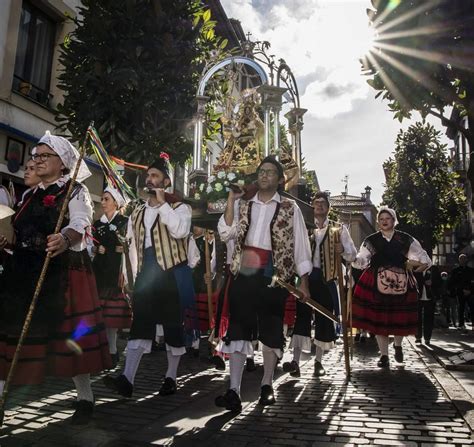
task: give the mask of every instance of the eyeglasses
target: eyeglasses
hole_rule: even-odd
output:
[[[36,153],[31,155],[31,159],[36,162],[39,161],[43,162],[47,162],[51,157],[58,157],[60,156],[56,154],[46,153],[38,154]]]
[[[278,173],[276,170],[270,169],[260,169],[257,174],[258,174],[259,177],[265,176],[269,177],[273,177],[279,174]]]

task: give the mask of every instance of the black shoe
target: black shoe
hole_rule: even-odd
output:
[[[170,395],[175,394],[177,389],[175,380],[169,377],[166,377],[159,391],[159,395],[162,396],[166,396]]]
[[[248,372],[252,372],[256,370],[257,369],[255,364],[254,359],[249,357],[249,358],[246,359],[246,371]]]
[[[234,390],[230,389],[225,393],[226,394],[216,397],[215,401],[215,405],[219,407],[224,408],[232,412],[239,413],[242,409],[241,399]]]
[[[116,367],[118,365],[120,358],[120,356],[118,352],[114,354],[111,354],[112,364],[112,369]]]
[[[273,389],[270,385],[263,385],[261,388],[261,392],[259,401],[257,402],[261,405],[265,406],[267,405],[271,405],[275,403],[275,399]]]
[[[215,355],[211,357],[211,361],[214,365],[214,367],[218,370],[224,371],[226,369],[226,365],[224,359],[221,357],[217,355]]]
[[[426,338],[424,343],[426,346],[430,346],[431,344],[430,339],[426,340]]]
[[[394,358],[398,363],[402,363],[404,359],[402,347],[400,346],[394,346],[395,352]]]
[[[89,423],[92,417],[94,406],[93,402],[82,400],[78,400],[75,406],[76,409],[71,419],[70,423],[73,425],[84,425]]]
[[[124,375],[119,375],[118,377],[106,376],[103,378],[103,382],[106,387],[118,393],[124,397],[130,398],[133,393],[133,386]]]
[[[389,367],[389,357],[386,355],[382,355],[377,363],[377,366],[382,368],[386,368]]]
[[[421,344],[422,342],[421,338],[416,338],[415,341],[416,344]]]
[[[300,377],[300,370],[299,366],[297,362],[293,360],[294,361],[289,362],[285,362],[283,365],[283,371],[290,374],[293,377]]]
[[[313,375],[318,377],[321,376],[325,375],[326,372],[323,366],[322,365],[319,361],[315,361],[314,366],[314,370]]]

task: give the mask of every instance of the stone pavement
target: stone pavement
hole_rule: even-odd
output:
[[[73,412],[71,406],[74,396],[72,381],[51,379],[41,386],[16,388],[11,396],[0,438],[0,447],[124,447],[157,445],[246,447],[267,445],[324,446],[348,445],[461,446],[474,444],[470,425],[463,419],[474,407],[472,397],[450,374],[441,367],[425,348],[415,347],[414,340],[404,341],[405,365],[396,365],[392,357],[391,370],[385,371],[377,369],[377,348],[374,340],[369,340],[364,344],[357,344],[354,351],[351,382],[346,383],[341,345],[323,358],[329,373],[321,379],[312,376],[312,359],[303,359],[301,379],[295,379],[277,368],[275,386],[277,397],[276,405],[263,408],[256,404],[262,370],[244,374],[242,395],[244,403],[243,413],[236,416],[214,407],[214,397],[226,389],[226,374],[213,369],[206,359],[207,348],[202,346],[200,360],[187,355],[181,363],[178,394],[164,398],[157,394],[165,369],[165,352],[156,352],[144,357],[135,385],[134,399],[119,399],[104,388],[99,377],[94,377],[96,406],[94,422],[82,428],[73,427],[67,422]],[[448,396],[454,392],[454,401]]]

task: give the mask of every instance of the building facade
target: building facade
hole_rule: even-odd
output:
[[[68,17],[75,17],[80,0],[1,0],[0,5],[0,183],[6,187],[12,182],[18,199],[25,188],[23,184],[24,168],[32,148],[47,129],[54,132],[56,125],[54,118],[54,110],[64,97],[58,87],[58,77],[61,67],[59,61],[60,46],[66,36],[73,30],[74,24]],[[95,202],[99,202],[103,187],[104,179],[99,166],[90,160],[86,160],[93,174],[86,182]]]
[[[330,201],[332,209],[336,211],[340,222],[347,226],[356,247],[359,248],[366,237],[376,231],[376,227],[377,209],[371,201],[371,189],[368,185],[363,193],[359,196],[350,195],[346,193],[336,196],[330,196]]]

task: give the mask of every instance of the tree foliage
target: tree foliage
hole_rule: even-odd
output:
[[[113,154],[133,162],[147,163],[163,150],[170,153],[172,161],[180,162],[188,157],[192,149],[192,130],[190,123],[195,107],[194,98],[201,70],[205,62],[216,49],[225,47],[227,41],[216,36],[214,30],[216,22],[212,20],[210,10],[206,9],[200,0],[83,0],[78,16],[75,20],[76,27],[62,45],[60,59],[64,69],[60,76],[60,87],[65,93],[64,101],[58,108],[57,119],[61,128],[70,132],[76,140],[82,139],[88,124],[93,120],[107,149]]]
[[[374,48],[362,59],[363,72],[370,77],[367,83],[377,91],[376,97],[382,96],[386,100],[396,119],[411,118],[412,111],[419,111],[423,117],[430,114],[441,119],[443,124],[451,126],[463,133],[470,143],[470,147],[474,148],[473,130],[474,126],[474,0],[372,0],[373,9],[368,9],[367,12],[376,34]],[[460,122],[451,120],[446,114],[448,106],[457,107],[462,115],[468,116],[470,126],[466,129]]]
[[[450,163],[446,155],[446,146],[439,142],[440,133],[431,124],[416,123],[404,131],[400,131],[396,140],[396,146],[393,158],[389,158],[384,164],[384,168],[386,175],[386,183],[383,198],[384,203],[397,210],[400,223],[400,229],[409,233],[424,243],[424,247],[429,250],[433,248],[442,236],[445,230],[455,226],[466,212],[466,200],[462,188],[458,183],[458,176],[452,171]]]

